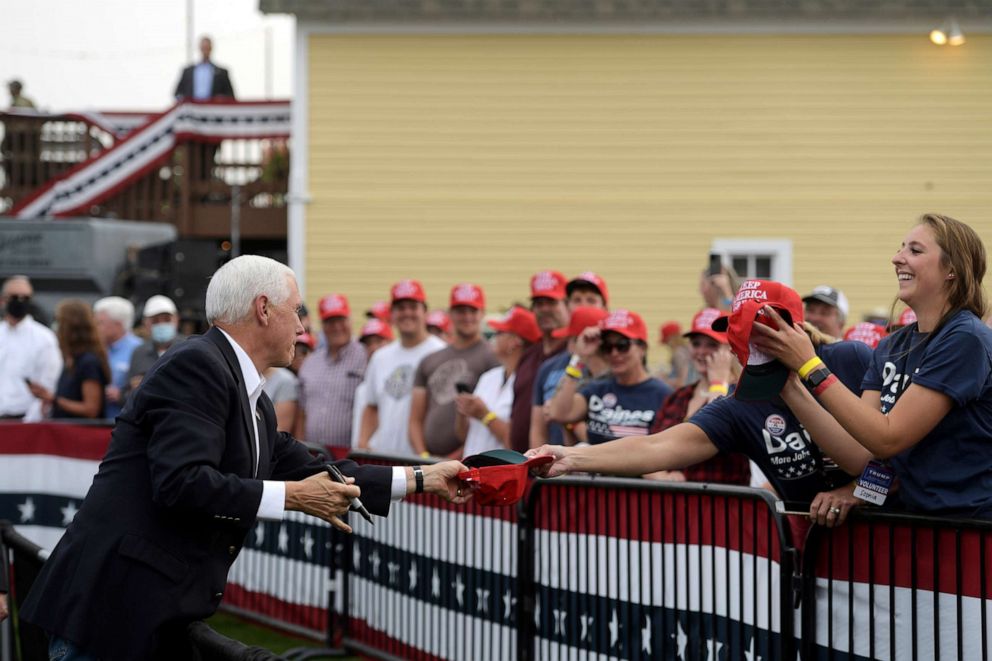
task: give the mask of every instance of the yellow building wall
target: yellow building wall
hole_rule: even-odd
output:
[[[451,284],[468,280],[485,286],[492,311],[527,297],[529,276],[541,268],[556,268],[570,275],[592,269],[608,279],[613,306],[641,311],[652,328],[672,317],[686,324],[701,303],[696,288],[713,238],[792,238],[794,287],[802,293],[821,283],[832,283],[848,293],[854,315],[892,301],[897,286],[889,260],[906,230],[923,211],[938,211],[969,222],[988,242],[992,228],[992,36],[971,36],[963,48],[935,47],[923,36],[356,36],[313,35],[309,47],[309,189],[313,200],[306,210],[306,292],[309,303],[331,290],[348,294],[356,311],[386,296],[390,283],[405,276],[422,279],[433,307],[445,306]]]

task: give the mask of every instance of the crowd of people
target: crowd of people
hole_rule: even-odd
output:
[[[992,472],[984,461],[964,459],[961,469],[936,469],[940,437],[970,433],[959,456],[981,453],[975,439],[992,434],[992,401],[985,402],[990,377],[985,361],[970,360],[970,372],[952,362],[983,355],[985,306],[980,298],[985,249],[968,226],[940,216],[924,216],[893,261],[899,274],[899,299],[908,307],[890,324],[873,312],[869,320],[849,324],[850,305],[843,291],[820,285],[804,296],[779,283],[756,280],[740,282],[730,268],[700,273],[701,308],[684,333],[679,322],[665,322],[656,336],[669,360],[649,369],[650,332],[639,313],[610,307],[606,280],[590,271],[571,278],[551,269],[531,276],[529,305],[513,304],[504,314],[487,316],[486,293],[479,284],[459,283],[450,288],[447,308],[431,310],[423,285],[411,278],[393,284],[388,299],[371,306],[358,333],[353,333],[354,316],[345,293],[329,293],[319,299],[315,330],[305,309],[292,364],[266,370],[263,388],[275,406],[278,428],[299,439],[338,450],[360,449],[395,456],[459,458],[498,448],[552,453],[561,460],[549,470],[588,470],[641,475],[650,479],[716,482],[770,487],[786,500],[812,502],[821,523],[841,522],[855,503],[855,483],[869,461],[881,461],[901,479],[900,502],[923,512],[939,507],[961,514],[987,515],[984,493],[992,494]],[[183,339],[175,303],[160,294],[144,301],[138,325],[132,302],[113,296],[89,306],[75,299],[59,304],[51,330],[28,315],[32,291],[29,279],[15,276],[3,283],[4,320],[0,332],[0,419],[115,418],[158,358]],[[759,300],[772,307],[767,317],[782,322],[776,334],[755,323],[756,334],[742,341],[741,310]],[[928,281],[914,246],[925,244],[936,262],[959,260],[944,289]],[[811,395],[804,380],[814,362],[841,386]],[[962,332],[969,333],[969,354],[952,347],[928,377],[928,360]],[[755,355],[776,358],[785,367],[771,380],[752,369]],[[932,412],[909,432],[898,413],[915,408]],[[938,491],[922,473],[941,476],[943,490],[973,494],[963,500]],[[943,422],[943,416],[962,407],[968,411],[961,422]],[[904,390],[915,406],[895,407]],[[961,474],[974,477],[974,488],[961,486]],[[964,294],[952,288],[966,282]]]

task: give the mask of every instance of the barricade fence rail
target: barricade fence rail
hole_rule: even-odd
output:
[[[265,624],[381,658],[443,659],[796,659],[822,659],[989,659],[992,582],[992,523],[930,518],[867,509],[853,512],[847,524],[837,529],[811,528],[801,557],[786,518],[775,511],[775,498],[768,492],[738,487],[594,477],[536,480],[518,507],[454,506],[431,494],[409,496],[373,525],[352,516],[353,535],[346,535],[315,518],[292,512],[283,522],[257,522],[231,572],[223,607]],[[12,562],[11,600],[14,616],[43,560],[83,498],[108,441],[110,430],[69,425],[7,425],[0,437],[0,514],[18,528],[1,528]],[[37,653],[46,643],[42,632],[17,628],[14,643]],[[407,458],[354,453],[359,462],[400,465],[424,462]]]

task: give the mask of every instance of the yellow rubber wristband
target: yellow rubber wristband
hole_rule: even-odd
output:
[[[577,380],[581,379],[583,375],[581,370],[570,365],[565,368],[565,374],[570,377]]]
[[[800,378],[804,379],[815,369],[820,366],[824,365],[823,361],[817,356],[815,356],[802,365],[797,372]]]
[[[494,412],[490,411],[481,419],[481,423],[485,426],[489,426],[498,416]]]
[[[709,386],[708,392],[713,393],[719,393],[725,395],[729,394],[729,388],[727,384],[721,383],[714,383]]]

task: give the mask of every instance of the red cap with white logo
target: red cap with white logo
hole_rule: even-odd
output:
[[[346,317],[350,316],[350,307],[347,298],[342,294],[332,293],[321,298],[318,304],[319,317],[324,320],[334,317]]]
[[[647,328],[642,318],[637,313],[624,309],[619,309],[612,312],[598,324],[603,332],[609,331],[618,333],[628,338],[647,342]]]
[[[558,271],[546,270],[538,273],[533,276],[531,280],[531,298],[548,298],[556,300],[565,300],[567,296],[566,291],[566,279],[564,275]]]
[[[427,302],[423,286],[419,281],[411,279],[406,279],[398,282],[391,287],[391,303],[394,304],[403,300],[411,300],[423,303]]]
[[[714,321],[724,315],[723,311],[716,308],[704,308],[693,317],[692,322],[691,329],[682,336],[689,337],[693,335],[704,335],[722,344],[728,344],[729,342],[726,333],[713,330],[712,325]]]
[[[481,310],[485,308],[485,296],[482,288],[476,285],[468,283],[461,283],[453,287],[450,295],[449,308],[453,308],[457,306],[466,306]]]
[[[877,347],[880,340],[888,335],[884,328],[871,322],[861,322],[847,330],[844,335],[844,340],[850,340],[862,342],[873,349]]]
[[[378,336],[390,341],[393,340],[393,334],[389,325],[378,319],[369,319],[362,327],[359,336],[360,340],[373,336]]]

